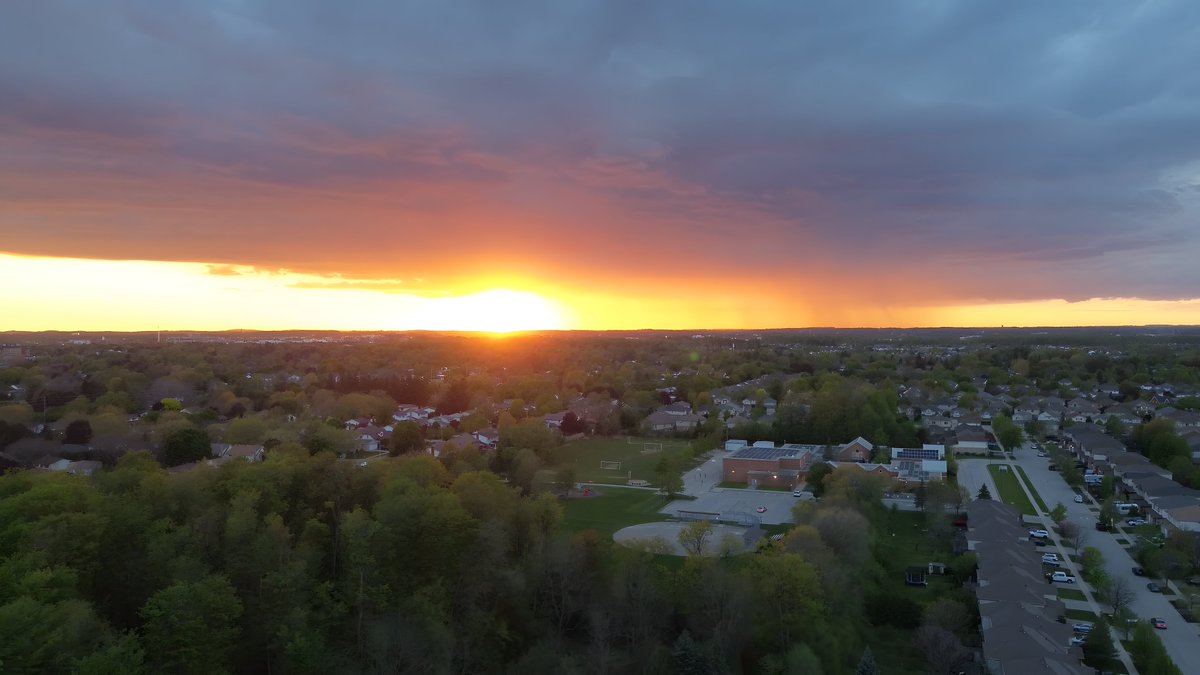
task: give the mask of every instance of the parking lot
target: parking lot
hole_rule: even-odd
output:
[[[684,494],[695,496],[696,500],[679,500],[669,503],[659,513],[675,515],[680,511],[695,511],[721,514],[721,520],[733,520],[737,516],[757,517],[762,524],[774,525],[792,522],[791,508],[799,500],[789,492],[770,490],[758,490],[723,488],[718,486],[721,478],[721,460],[727,453],[718,450],[708,460],[684,474]],[[756,513],[759,507],[765,508],[764,513]]]

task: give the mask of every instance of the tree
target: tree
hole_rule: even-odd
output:
[[[1139,622],[1133,633],[1133,637],[1129,647],[1129,652],[1134,665],[1139,673],[1152,673],[1156,675],[1181,675],[1181,671],[1173,662],[1167,653],[1160,639],[1148,622]]]
[[[1102,553],[1097,548],[1091,547],[1085,547],[1081,557],[1081,574],[1087,582],[1098,588],[1102,588],[1106,587],[1107,577],[1104,566],[1104,559]]]
[[[678,467],[668,457],[662,456],[656,464],[655,475],[663,494],[666,499],[672,499],[683,490],[683,482]]]
[[[68,424],[64,431],[64,435],[63,442],[68,444],[85,445],[91,441],[93,434],[92,426],[87,419],[77,419]]]
[[[265,421],[258,417],[244,417],[231,421],[224,434],[224,442],[232,444],[261,444],[266,437],[267,427]]]
[[[691,555],[703,555],[707,542],[713,531],[712,522],[705,520],[701,520],[689,524],[680,530],[678,537],[679,544]]]
[[[694,641],[686,629],[679,635],[672,648],[673,673],[677,675],[707,675],[712,672],[711,662],[703,648]]]
[[[1071,547],[1078,555],[1088,539],[1088,532],[1071,521],[1064,521],[1059,526],[1060,533],[1065,544]]]
[[[1131,615],[1130,607],[1136,596],[1127,578],[1119,575],[1110,579],[1102,595],[1105,602],[1111,607],[1115,624],[1127,639],[1131,626],[1126,619]]]
[[[992,425],[996,438],[1003,448],[1010,451],[1020,446],[1023,440],[1023,434],[1022,429],[1018,426],[1009,418],[1003,415],[998,415],[994,417]]]
[[[424,446],[424,440],[422,430],[416,422],[410,421],[403,421],[394,427],[389,449],[389,455],[396,456],[422,450]]]
[[[982,484],[977,494],[977,499],[986,500],[992,499],[990,492],[986,484]]]
[[[916,639],[917,644],[926,658],[930,673],[934,675],[956,675],[963,670],[971,663],[972,657],[971,651],[965,648],[957,636],[943,628],[933,625],[925,625],[918,629]]]
[[[1055,524],[1060,524],[1067,518],[1067,508],[1060,502],[1058,502],[1055,507],[1051,510],[1049,515]]]
[[[808,471],[806,480],[808,488],[814,497],[820,498],[824,493],[824,480],[833,470],[832,465],[822,462],[814,465]]]
[[[1126,430],[1125,424],[1115,415],[1110,415],[1104,424],[1105,432],[1109,435],[1115,438],[1119,438],[1123,436]]]
[[[1109,671],[1117,662],[1117,655],[1115,645],[1107,622],[1102,616],[1093,626],[1092,630],[1086,637],[1082,647],[1084,658],[1084,663],[1100,671]]]
[[[866,646],[855,671],[855,675],[879,675],[875,660],[869,646]]]
[[[238,636],[237,621],[242,613],[242,606],[232,586],[224,576],[211,575],[193,583],[183,582],[172,585],[154,594],[140,611],[144,624],[143,644],[149,660],[162,672],[191,673],[197,674],[229,672],[229,658]]]
[[[194,427],[187,427],[171,432],[166,438],[163,451],[164,463],[168,466],[176,466],[182,464],[201,461],[211,456],[211,442],[207,434],[203,431]]]

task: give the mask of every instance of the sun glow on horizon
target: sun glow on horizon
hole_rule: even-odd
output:
[[[0,254],[0,269],[9,280],[17,279],[19,292],[7,292],[0,302],[0,330],[134,331],[161,330],[307,329],[318,330],[415,330],[480,332],[500,335],[524,331],[571,329],[570,315],[560,303],[532,291],[498,288],[467,292],[357,287],[355,281],[284,272],[263,272],[248,268],[192,263],[31,257]]]
[[[9,284],[0,294],[0,331],[212,331],[235,330],[454,331],[503,336],[526,331],[667,329],[674,330],[803,328],[808,327],[1033,326],[1200,325],[1200,299],[1168,301],[1133,298],[1096,298],[1075,302],[1060,300],[948,303],[941,306],[880,306],[876,303],[809,304],[812,299],[786,292],[766,294],[730,286],[727,279],[713,278],[711,282],[632,288],[593,277],[585,286],[571,287],[526,278],[480,275],[434,289],[419,279],[409,286],[399,280],[359,279],[198,262],[119,261],[21,256],[0,253],[0,272]]]

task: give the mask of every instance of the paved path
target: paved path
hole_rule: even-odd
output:
[[[1058,473],[1048,470],[1049,458],[1039,458],[1031,448],[1019,448],[1014,453],[1016,464],[1024,468],[1033,486],[1051,509],[1059,501],[1067,507],[1068,519],[1081,526],[1087,537],[1086,546],[1094,547],[1101,551],[1107,564],[1110,579],[1124,578],[1136,596],[1130,608],[1140,619],[1159,617],[1167,620],[1169,629],[1157,632],[1169,655],[1184,673],[1200,673],[1200,639],[1195,625],[1186,623],[1163,595],[1151,592],[1146,588],[1147,578],[1132,575],[1132,568],[1137,564],[1128,553],[1116,540],[1113,534],[1095,530],[1096,514],[1088,508],[1090,502],[1079,504],[1074,502],[1075,494]]]

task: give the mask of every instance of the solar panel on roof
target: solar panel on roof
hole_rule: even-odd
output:
[[[935,460],[939,459],[938,451],[934,449],[900,449],[896,456],[896,459],[914,459]]]

